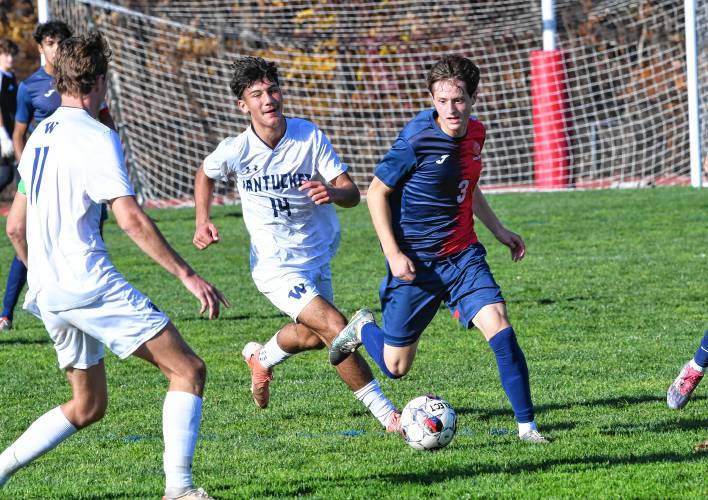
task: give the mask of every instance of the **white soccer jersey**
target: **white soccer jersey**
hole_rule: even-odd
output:
[[[124,164],[122,150],[117,134],[94,119],[83,109],[59,106],[58,110],[39,124],[25,146],[19,168],[20,174],[25,184],[27,203],[28,280],[29,290],[25,299],[25,308],[33,311],[34,299],[41,309],[56,311],[72,309],[93,303],[116,279],[122,279],[111,263],[99,231],[100,203],[123,196],[134,195]]]
[[[243,218],[251,238],[250,264],[254,279],[268,279],[282,275],[290,269],[312,269],[326,264],[335,254],[340,238],[339,225],[333,204],[317,205],[304,193],[297,189],[304,182],[311,179],[331,181],[348,169],[342,164],[326,136],[312,122],[297,118],[286,118],[287,132],[273,150],[265,144],[250,126],[238,136],[226,138],[204,161],[204,172],[210,178],[223,181],[235,176],[243,210]]]

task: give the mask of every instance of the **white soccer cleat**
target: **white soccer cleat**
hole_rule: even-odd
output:
[[[216,500],[208,494],[204,489],[200,488],[193,488],[184,492],[177,494],[169,490],[168,489],[163,497],[163,500]]]
[[[329,359],[331,364],[336,366],[346,359],[349,355],[357,350],[362,345],[361,334],[362,327],[366,324],[374,322],[373,313],[368,309],[361,309],[355,313],[351,320],[339,334],[335,337],[329,350]]]
[[[519,436],[520,440],[524,442],[536,444],[546,444],[550,443],[550,439],[543,436],[535,429],[531,429],[524,434]]]

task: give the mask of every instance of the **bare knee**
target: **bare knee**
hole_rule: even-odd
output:
[[[105,416],[108,404],[107,397],[101,396],[77,400],[75,399],[66,405],[69,407],[66,409],[67,417],[76,428],[81,429],[99,421]]]
[[[303,340],[303,347],[307,350],[319,350],[325,348],[325,344],[317,335],[313,335]]]
[[[399,362],[397,363],[393,363],[392,367],[387,361],[387,367],[391,375],[390,379],[391,378],[397,379],[402,377],[406,375],[410,371],[411,365],[407,365],[404,363]]]
[[[207,372],[206,364],[202,359],[195,355],[185,356],[185,358],[181,364],[167,375],[171,383],[171,387],[176,387],[180,390],[185,390],[197,394],[202,394],[206,380]]]
[[[207,375],[207,370],[205,362],[197,356],[191,356],[190,359],[190,366],[188,375],[189,377],[189,381],[202,390],[205,384]]]

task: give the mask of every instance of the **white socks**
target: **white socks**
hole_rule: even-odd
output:
[[[62,412],[60,407],[56,407],[35,420],[25,432],[0,455],[0,485],[4,484],[11,475],[19,469],[54,448],[63,441],[78,431]]]
[[[191,470],[194,451],[199,431],[202,408],[202,399],[198,396],[186,392],[176,391],[169,391],[166,396],[163,407],[163,431],[165,450],[163,458],[166,481],[166,492],[168,497],[175,496],[193,487]]]
[[[523,423],[518,423],[518,432],[520,437],[532,430],[538,430],[534,420],[533,422]]]
[[[387,425],[389,417],[394,410],[395,412],[395,407],[386,397],[382,392],[375,378],[371,382],[354,392],[355,397],[363,403],[369,410],[380,422],[384,427]]]
[[[704,367],[702,367],[696,363],[694,358],[692,358],[689,362],[690,367],[695,370],[703,373],[704,372],[706,368]]]
[[[283,362],[293,355],[282,350],[277,342],[278,333],[276,333],[266,344],[261,347],[259,355],[259,362],[264,368],[269,369],[278,364]]]

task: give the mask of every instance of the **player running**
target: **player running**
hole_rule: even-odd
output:
[[[28,263],[28,289],[24,307],[41,318],[54,344],[60,368],[64,369],[72,390],[72,399],[41,416],[0,455],[0,486],[16,471],[52,449],[79,430],[103,418],[108,400],[104,360],[104,344],[122,359],[134,355],[158,367],[170,382],[163,408],[165,498],[186,500],[211,498],[192,484],[191,465],[200,425],[206,369],[204,362],[192,351],[173,324],[145,295],[133,288],[113,266],[99,232],[100,202],[110,202],[118,224],[139,248],[177,278],[201,302],[201,313],[208,309],[210,319],[219,315],[220,303],[229,304],[217,289],[202,279],[166,242],[157,228],[136,203],[124,164],[120,142],[116,133],[96,120],[105,92],[110,51],[100,33],[65,39],[56,55],[56,88],[61,97],[61,106],[37,128],[28,140],[19,168],[26,192],[17,194],[9,216],[7,231],[19,256]]]
[[[243,209],[243,218],[251,239],[250,267],[256,287],[280,310],[293,319],[263,345],[250,341],[241,353],[251,370],[251,389],[256,406],[265,408],[269,401],[273,367],[302,351],[323,348],[346,326],[346,320],[334,306],[330,262],[336,251],[341,235],[333,203],[346,208],[358,205],[360,194],[327,138],[313,123],[303,119],[284,117],[282,96],[276,65],[261,58],[246,57],[235,61],[231,86],[240,110],[250,116],[251,125],[238,136],[225,138],[204,161],[195,178],[196,227],[193,243],[202,250],[221,239],[216,226],[210,221],[209,213],[215,182],[235,177]],[[363,358],[357,354],[336,368],[340,376],[356,396],[389,431],[400,431],[400,415],[384,395]]]
[[[473,214],[486,225],[500,242],[510,248],[512,261],[524,258],[525,246],[521,237],[505,228],[486,201],[478,185],[481,169],[481,152],[485,139],[485,127],[470,114],[477,95],[479,69],[469,60],[459,56],[446,56],[432,67],[426,81],[435,108],[423,111],[405,126],[391,149],[379,163],[366,197],[373,223],[387,261],[387,274],[380,287],[383,329],[377,326],[370,310],[359,310],[347,327],[331,344],[330,361],[335,365],[341,363],[362,344],[387,377],[396,378],[404,376],[412,366],[420,336],[435,315],[441,302],[445,301],[455,317],[465,328],[478,327],[495,353],[502,385],[510,401],[518,422],[519,436],[525,442],[548,443],[538,431],[535,423],[526,361],[507,316],[504,299],[485,260],[486,251],[475,235]]]

